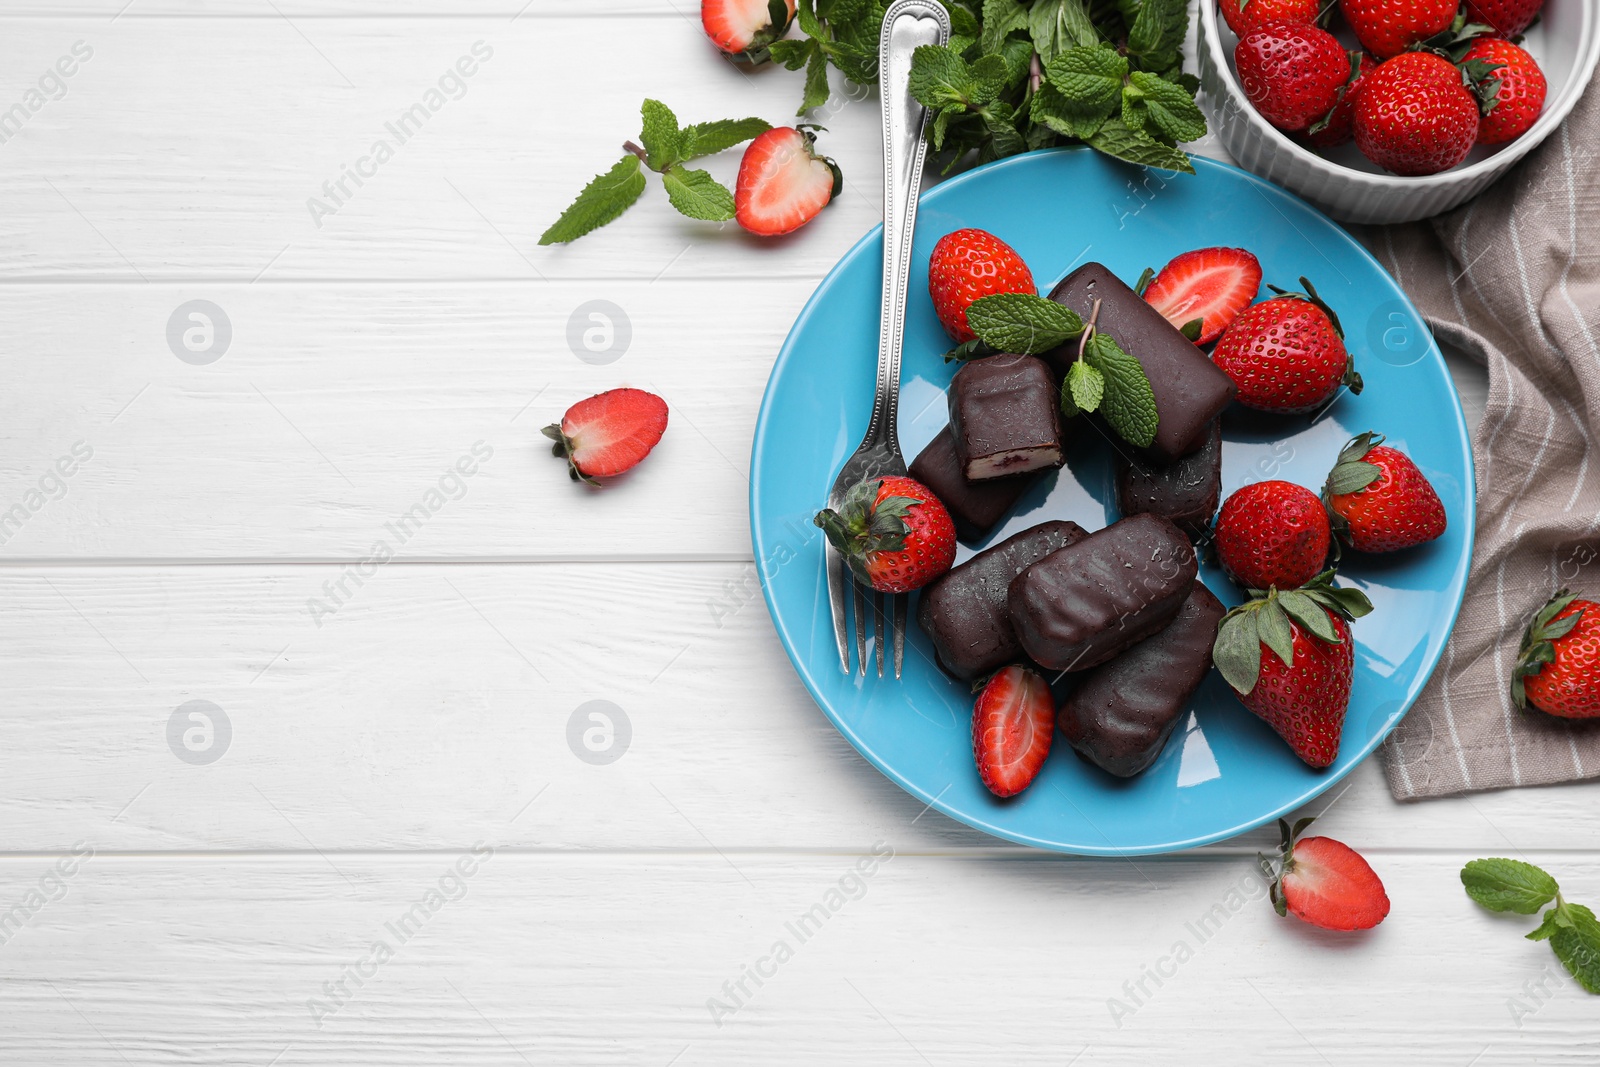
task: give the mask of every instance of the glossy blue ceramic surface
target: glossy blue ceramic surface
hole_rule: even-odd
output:
[[[1450,526],[1438,542],[1387,556],[1347,555],[1340,579],[1367,592],[1376,610],[1356,625],[1356,679],[1338,762],[1324,772],[1306,768],[1271,730],[1244,710],[1215,672],[1198,692],[1156,764],[1134,780],[1119,780],[1080,760],[1058,734],[1045,770],[1026,792],[1010,800],[996,799],[979,782],[971,752],[969,691],[934,667],[930,644],[912,621],[903,679],[851,678],[840,672],[821,567],[823,536],[810,522],[845,458],[861,439],[869,417],[879,328],[881,229],[866,235],[825,278],[795,323],[771,374],[753,440],[751,509],[754,550],[772,620],[799,675],[825,714],[865,758],[904,789],[951,817],[1010,841],[1082,854],[1141,854],[1178,850],[1228,838],[1301,806],[1336,783],[1374,750],[1409,708],[1436,665],[1461,603],[1472,545],[1474,485],[1468,438],[1461,407],[1438,349],[1409,300],[1373,258],[1340,228],[1285,191],[1235,168],[1198,158],[1194,177],[1126,167],[1085,149],[1028,153],[977,169],[930,190],[922,199],[911,280],[898,433],[908,461],[945,425],[948,341],[927,294],[927,255],[941,235],[966,226],[989,230],[1011,244],[1030,264],[1042,293],[1077,265],[1097,259],[1131,284],[1143,270],[1197,246],[1240,245],[1260,257],[1266,281],[1290,288],[1305,274],[1340,315],[1366,391],[1343,395],[1321,417],[1268,417],[1232,407],[1224,418],[1224,496],[1250,481],[1280,478],[1318,489],[1347,438],[1371,428],[1411,455],[1439,492]],[[1116,519],[1109,448],[1095,433],[1073,434],[1067,466],[1030,491],[990,543],[1046,519],[1071,519],[1093,531]],[[1228,604],[1240,595],[1213,565],[1201,577]]]

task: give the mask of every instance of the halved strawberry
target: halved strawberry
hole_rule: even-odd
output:
[[[664,400],[648,391],[620,387],[580,401],[567,410],[560,423],[545,427],[542,432],[554,441],[552,453],[567,460],[572,479],[598,485],[596,478],[621,474],[643,460],[661,439],[667,426],[669,411]]]
[[[1041,769],[1050,750],[1055,728],[1055,703],[1047,682],[1039,674],[1015,664],[1002,669],[991,677],[976,700],[973,716],[973,743],[976,766],[984,785],[998,797],[1012,797],[1028,787]]]
[[[1313,820],[1306,818],[1291,829],[1286,821],[1279,819],[1282,840],[1276,872],[1265,855],[1260,860],[1272,876],[1271,899],[1280,917],[1292,913],[1306,922],[1327,930],[1346,931],[1369,929],[1379,924],[1390,912],[1390,902],[1380,879],[1363,857],[1343,843],[1324,837],[1297,837]]]
[[[720,51],[734,60],[753,63],[765,62],[769,57],[768,48],[785,35],[796,12],[796,0],[702,0],[702,24],[705,32]]]
[[[741,160],[735,191],[736,220],[744,229],[764,237],[790,233],[812,219],[842,191],[842,174],[834,161],[813,152],[816,126],[802,124],[796,128],[780,127],[766,131],[751,142]]]
[[[1262,269],[1256,256],[1243,248],[1212,247],[1188,251],[1171,260],[1153,279],[1143,293],[1144,299],[1180,330],[1195,320],[1200,320],[1199,334],[1192,339],[1198,344],[1206,344],[1220,336],[1237,315],[1254,300],[1262,281]]]

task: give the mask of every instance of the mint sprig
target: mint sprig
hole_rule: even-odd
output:
[[[1489,858],[1470,861],[1463,868],[1459,876],[1467,893],[1475,902],[1492,911],[1531,915],[1553,901],[1553,905],[1543,915],[1540,925],[1525,936],[1530,940],[1548,940],[1557,958],[1583,989],[1592,994],[1600,993],[1600,922],[1589,908],[1566,901],[1553,877],[1535,865],[1506,858]]]
[[[1158,425],[1158,414],[1152,389],[1142,365],[1136,358],[1124,352],[1111,336],[1098,329],[1097,324],[1102,302],[1095,300],[1089,320],[1080,329],[1076,358],[1068,367],[1062,385],[1060,401],[1062,414],[1071,419],[1083,413],[1098,411],[1107,424],[1120,436],[1137,447],[1148,447],[1153,441]]]
[[[931,110],[926,134],[946,173],[961,166],[1062,144],[1085,143],[1120,159],[1175,171],[1193,172],[1179,144],[1205,135],[1205,122],[1194,102],[1199,80],[1182,71],[1181,47],[1189,23],[1187,0],[945,0],[953,28],[948,45],[920,47],[912,59],[912,93]],[[890,0],[799,0],[797,16],[801,37],[772,43],[771,58],[791,70],[805,72],[800,115],[826,102],[829,91],[827,72],[830,66],[858,85],[877,84],[877,37]]]
[[[686,162],[729,149],[771,129],[770,124],[759,118],[712,121],[681,127],[675,114],[659,100],[647,99],[642,103],[640,143],[625,142],[625,155],[608,172],[593,179],[566,210],[540,237],[539,245],[570,242],[614,220],[641,197],[647,184],[642,167],[660,173],[670,204],[687,217],[708,221],[727,221],[735,217],[734,196],[706,171],[686,168]]]
[[[1085,325],[1077,314],[1059,303],[1032,294],[1018,293],[997,293],[975,300],[967,309],[967,324],[981,341],[993,351],[1036,355],[1048,352],[1081,335]]]

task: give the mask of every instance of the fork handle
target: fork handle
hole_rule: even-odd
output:
[[[938,0],[898,0],[887,10],[881,32],[879,63],[884,155],[883,294],[879,356],[873,413],[866,439],[874,445],[885,445],[897,458],[900,454],[897,431],[899,380],[911,255],[920,177],[926,153],[924,134],[926,110],[908,91],[912,54],[919,45],[947,44],[951,33],[951,17]]]

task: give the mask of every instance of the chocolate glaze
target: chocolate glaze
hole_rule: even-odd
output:
[[[968,681],[1023,658],[1009,620],[1007,593],[1011,581],[1023,570],[1052,553],[1089,535],[1071,521],[1051,521],[1029,528],[972,557],[923,588],[916,621],[933,642],[941,667],[957,677]]]
[[[1129,778],[1144,771],[1156,760],[1192,696],[1212,666],[1212,648],[1217,626],[1227,609],[1201,582],[1196,581],[1172,623],[1113,659],[1083,674],[1077,686],[1061,705],[1058,725],[1069,742],[1082,756],[1112,774]]]
[[[955,373],[948,391],[950,425],[962,471],[969,481],[980,481],[1038,469],[1058,467],[1063,463],[1059,410],[1059,390],[1050,368],[1036,356],[1001,354],[967,362]]]
[[[1161,515],[1170,519],[1195,540],[1204,538],[1220,499],[1222,444],[1220,419],[1213,419],[1200,449],[1170,464],[1160,465],[1119,452],[1117,460],[1117,507],[1122,516],[1145,513]]]
[[[1170,463],[1202,446],[1207,425],[1232,401],[1237,389],[1228,376],[1160,314],[1100,263],[1091,262],[1070,273],[1051,293],[1049,298],[1077,312],[1087,323],[1096,297],[1103,301],[1096,326],[1113,337],[1122,349],[1139,360],[1151,382],[1159,418],[1155,439],[1145,453],[1157,463]],[[1046,356],[1058,375],[1063,374],[1076,355],[1077,341],[1071,341]]]
[[[1023,651],[1046,669],[1081,672],[1102,663],[1170,623],[1188,596],[1198,571],[1196,555],[1186,536],[1167,518],[1147,514],[1131,516],[1057,551],[1022,572],[1011,584],[1007,595],[1011,623]]]
[[[1039,471],[970,483],[964,476],[955,450],[953,434],[947,425],[914,459],[909,468],[910,476],[928,487],[946,507],[954,522],[958,537],[964,541],[979,541],[987,537],[1040,475]]]

